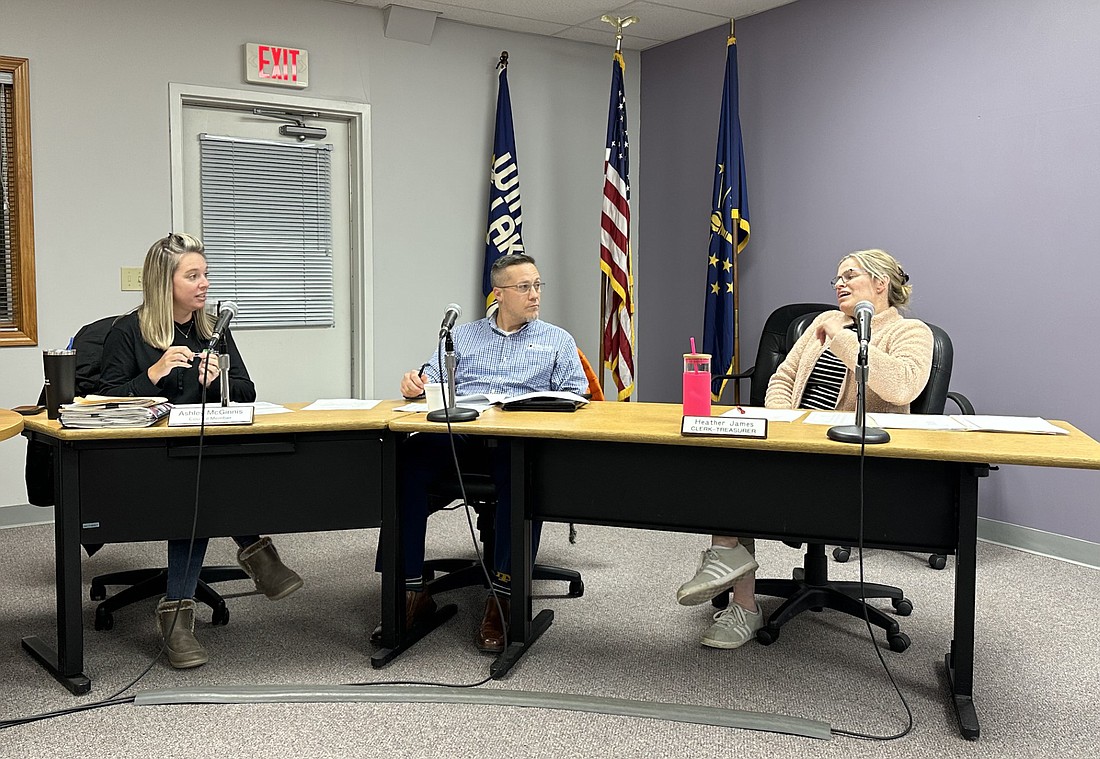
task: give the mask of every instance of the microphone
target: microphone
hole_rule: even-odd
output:
[[[868,369],[868,349],[871,331],[871,322],[875,309],[871,302],[864,300],[856,304],[854,314],[859,344],[859,350],[855,372],[857,384],[857,404],[855,414],[855,424],[830,427],[827,431],[827,435],[830,439],[841,442],[868,444],[879,444],[889,442],[890,436],[886,430],[879,428],[866,426],[866,389]]]
[[[213,350],[218,342],[220,341],[231,320],[238,312],[238,308],[235,302],[226,300],[221,302],[220,309],[208,346],[208,350]]]
[[[451,303],[447,307],[441,323],[439,337],[441,338],[450,332],[458,318],[461,316],[462,311],[461,306],[455,303]]]
[[[875,311],[873,304],[866,300],[856,303],[854,316],[857,329],[857,335],[861,348],[865,347],[869,343],[871,331],[871,320]]]

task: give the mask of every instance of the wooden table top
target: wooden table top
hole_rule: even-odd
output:
[[[288,433],[386,429],[389,421],[399,413],[392,410],[405,401],[382,401],[370,410],[300,410],[309,403],[284,404],[293,413],[256,414],[252,425],[205,426],[205,434],[218,436],[284,432]],[[35,416],[25,417],[25,429],[63,440],[89,440],[138,438],[185,437],[198,435],[198,427],[168,427],[166,418],[151,427],[137,428],[86,429],[62,428],[58,420],[49,420],[43,412]]]
[[[858,456],[861,446],[828,440],[826,426],[789,422],[768,422],[768,439],[681,436],[681,404],[592,402],[573,413],[488,410],[473,422],[451,424],[454,430],[467,434],[547,438],[754,449]],[[1100,443],[1064,421],[1052,422],[1071,433],[1067,436],[960,431],[890,430],[890,443],[866,446],[867,456],[997,464],[1100,469]],[[388,423],[391,430],[402,432],[446,432],[446,424],[428,422],[423,413],[397,415]],[[717,415],[731,407],[715,406],[713,413]]]
[[[24,426],[24,417],[17,413],[6,409],[0,409],[0,440],[4,440],[19,434],[22,430]]]

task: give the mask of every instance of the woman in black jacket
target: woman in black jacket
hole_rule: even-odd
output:
[[[214,319],[205,309],[208,286],[206,259],[201,241],[187,234],[171,234],[155,242],[147,253],[143,269],[143,305],[117,320],[105,339],[99,393],[114,396],[162,396],[174,403],[199,403],[205,390],[207,401],[220,400],[219,366],[215,355],[205,350],[213,333]],[[194,636],[194,596],[209,540],[205,538],[168,540],[168,575],[166,595],[157,606],[156,615],[171,665],[177,668],[199,667],[209,659],[205,650]],[[237,559],[262,593],[277,601],[303,586],[300,576],[283,564],[269,538],[254,535],[234,537],[240,548]],[[230,357],[229,382],[230,401],[254,402],[257,392],[228,329],[223,337]]]

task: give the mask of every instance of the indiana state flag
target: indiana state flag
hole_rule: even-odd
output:
[[[518,166],[507,76],[507,61],[504,53],[499,68],[497,106],[493,154],[491,162],[491,178],[483,279],[483,293],[486,298],[486,310],[495,309],[490,276],[492,264],[502,256],[524,252],[521,230],[522,220]]]
[[[730,374],[734,368],[737,325],[735,267],[734,256],[743,250],[749,238],[749,217],[743,147],[738,112],[736,38],[730,34],[727,43],[727,59],[720,120],[713,194],[705,308],[703,352],[711,354],[713,375]],[[715,401],[719,400],[727,380],[716,380],[712,383],[712,396]]]

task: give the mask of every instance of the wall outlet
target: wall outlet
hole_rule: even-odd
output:
[[[121,267],[121,291],[142,291],[142,267]]]

